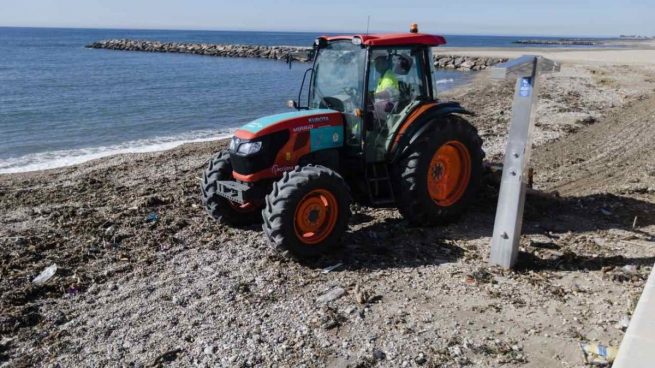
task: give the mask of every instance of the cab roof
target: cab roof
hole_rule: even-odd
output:
[[[347,40],[351,40],[354,38],[358,38],[362,40],[362,44],[366,46],[393,46],[414,45],[437,46],[446,44],[446,39],[442,36],[419,33],[397,33],[395,34],[371,34],[344,36],[323,36],[328,41]]]

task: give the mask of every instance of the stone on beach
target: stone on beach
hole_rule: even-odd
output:
[[[335,300],[339,298],[345,294],[345,289],[344,289],[340,287],[335,287],[328,292],[324,294],[316,299],[316,302],[320,304],[324,304]]]

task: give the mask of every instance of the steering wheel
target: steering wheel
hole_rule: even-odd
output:
[[[343,112],[345,111],[344,104],[340,99],[333,97],[322,97],[321,101],[321,105],[325,105],[327,108]]]

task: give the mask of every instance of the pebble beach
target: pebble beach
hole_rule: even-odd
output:
[[[353,215],[341,252],[309,262],[300,262],[270,249],[259,227],[233,228],[216,224],[204,213],[199,196],[199,180],[211,155],[226,145],[225,141],[196,142],[161,152],[122,154],[52,170],[0,175],[0,366],[137,366],[271,366],[498,367],[584,366],[580,342],[597,342],[617,347],[655,259],[655,167],[651,158],[655,153],[655,64],[644,62],[653,51],[634,48],[617,57],[620,50],[542,51],[563,63],[561,72],[544,77],[534,136],[533,162],[536,186],[528,196],[518,268],[512,272],[487,266],[498,182],[490,177],[472,209],[458,223],[434,228],[409,228],[395,209],[352,207]],[[471,120],[481,133],[489,162],[502,162],[514,82],[492,82],[482,71],[473,84],[450,91],[441,98],[457,100],[477,114]],[[516,50],[458,50],[448,50],[457,56],[514,58]],[[54,264],[56,269],[44,283],[33,280]]]

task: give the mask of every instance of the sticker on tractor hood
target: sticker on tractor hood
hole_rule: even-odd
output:
[[[341,147],[343,144],[343,126],[324,126],[310,130],[310,151],[312,152],[324,149],[335,148]]]
[[[271,169],[272,173],[274,174],[278,174],[284,172],[293,170],[295,166],[285,166],[273,165]]]
[[[318,117],[309,118],[308,120],[310,124],[314,123],[318,123],[330,121],[328,116],[320,116]]]
[[[247,124],[243,125],[240,129],[253,134],[258,132],[270,126],[287,121],[303,118],[307,118],[308,125],[330,121],[330,117],[325,114],[334,114],[339,112],[335,110],[323,109],[317,109],[315,110],[304,110],[285,113],[268,116],[257,119]]]
[[[531,78],[529,77],[525,77],[521,79],[519,93],[521,97],[529,97],[531,93],[532,87],[531,82]]]
[[[303,125],[305,126],[301,126],[293,128],[292,131],[297,133],[298,132],[308,131],[314,128],[314,126],[312,125]]]
[[[331,120],[328,116],[320,116],[318,117],[309,118],[308,121],[309,125],[304,125],[296,127],[293,128],[292,131],[297,133],[300,132],[308,131],[315,128],[314,124],[318,124],[328,122]]]

